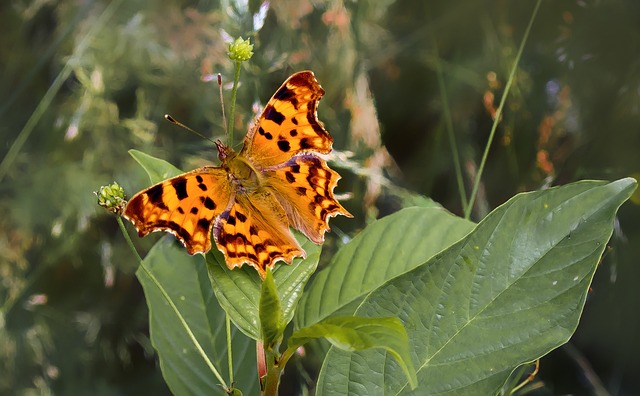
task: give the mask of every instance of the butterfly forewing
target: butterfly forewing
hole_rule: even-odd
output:
[[[178,237],[185,246],[190,254],[203,253],[209,250],[211,246],[210,234],[215,218],[228,206],[231,195],[230,185],[227,181],[227,173],[224,169],[215,167],[204,167],[164,181],[138,193],[129,200],[123,215],[134,224],[141,237],[155,231],[169,231]]]
[[[325,129],[317,118],[317,110],[318,102],[324,94],[312,71],[303,71],[293,75],[286,80],[269,101],[260,116],[247,135],[241,155],[247,158],[257,166],[268,167],[284,163],[298,153],[311,151],[321,153],[329,153],[332,148],[333,139]]]

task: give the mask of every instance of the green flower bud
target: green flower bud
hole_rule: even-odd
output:
[[[249,39],[245,40],[241,37],[240,37],[230,44],[229,43],[228,51],[228,55],[231,60],[238,61],[242,62],[248,60],[252,57],[253,53],[253,44],[251,44]]]
[[[94,192],[98,198],[98,204],[110,212],[120,214],[124,209],[126,202],[124,193],[124,189],[115,182],[112,185],[100,187],[100,191]]]

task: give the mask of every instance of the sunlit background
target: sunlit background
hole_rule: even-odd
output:
[[[476,175],[507,80],[535,7],[535,0],[391,1],[221,1],[25,0],[0,2],[0,394],[168,394],[148,335],[148,311],[135,272],[137,266],[112,215],[98,207],[93,191],[116,180],[130,195],[149,184],[144,172],[127,153],[131,147],[165,159],[185,170],[217,161],[214,145],[163,120],[165,112],[213,139],[225,136],[215,74],[222,73],[227,108],[234,67],[225,55],[228,43],[238,35],[252,40],[255,56],[243,66],[236,110],[236,146],[258,108],[293,71],[312,69],[326,91],[318,115],[335,139],[332,166],[344,176],[336,190],[355,219],[335,218],[323,257],[374,219],[431,198],[461,216]],[[635,0],[543,1],[526,42],[487,161],[471,218],[476,222],[518,192],[540,189],[581,179],[613,179],[640,175],[640,3]],[[639,395],[640,316],[636,308],[640,298],[640,196],[621,207],[614,235],[598,270],[578,330],[569,343],[543,358],[531,388],[537,394]],[[284,378],[283,395],[311,390],[321,357],[311,354]],[[157,238],[134,239],[143,253]],[[456,160],[462,177],[456,177]]]

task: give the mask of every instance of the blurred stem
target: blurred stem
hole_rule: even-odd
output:
[[[122,2],[122,0],[116,0],[111,2],[93,25],[89,31],[76,48],[72,56],[70,56],[63,68],[57,76],[20,132],[0,164],[0,182],[4,179],[9,169],[40,119],[50,105],[62,85],[67,79],[71,73],[73,64],[77,64],[80,57],[81,57],[95,35],[104,27],[106,23],[115,12]]]
[[[228,359],[228,363],[229,381],[232,387],[234,384],[233,361],[232,350],[231,327],[231,324],[229,316],[225,311],[226,330],[227,346]]]
[[[432,36],[432,44],[434,49],[435,63],[443,111],[443,116],[448,137],[452,153],[453,161],[461,204],[464,213],[467,213],[468,204],[467,199],[467,195],[464,183],[460,162],[460,158],[454,132],[448,99],[441,59],[439,55],[437,43],[434,36]]]
[[[234,78],[230,108],[227,143],[231,148],[233,145],[233,132],[235,107],[239,80],[242,61],[237,60],[233,63],[235,63],[235,69]]]
[[[572,359],[576,362],[582,371],[582,374],[591,387],[592,394],[596,396],[611,396],[604,385],[601,380],[591,366],[589,362],[575,346],[571,343],[567,343],[562,348],[569,356]]]
[[[140,263],[140,267],[158,289],[176,315],[198,352],[214,375],[220,383],[226,390],[229,389],[224,380],[214,365],[208,357],[193,333],[188,324],[162,285],[153,274],[146,266],[144,262],[138,253],[125,227],[121,216],[117,216],[117,221],[122,232],[129,246]]]
[[[489,150],[492,144],[497,126],[501,119],[504,105],[514,79],[515,79],[515,74],[525,45],[542,0],[538,0],[536,3],[517,54],[503,93],[499,106],[496,112],[493,124],[491,130],[482,158],[474,183],[473,188],[468,205],[465,212],[465,219],[469,219],[474,205],[478,190],[482,177],[483,170],[487,159]]]

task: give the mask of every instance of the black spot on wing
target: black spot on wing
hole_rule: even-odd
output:
[[[276,110],[272,105],[270,105],[265,108],[264,113],[264,118],[272,121],[279,125],[283,124],[282,123],[285,119],[284,115]]]
[[[290,151],[290,144],[288,141],[284,140],[279,140],[277,143],[277,144],[279,148],[282,152],[286,152]]]
[[[258,131],[260,135],[264,136],[267,140],[272,140],[273,138],[272,134],[268,132],[267,132],[261,127],[259,127]]]
[[[148,189],[146,193],[149,199],[149,201],[155,204],[160,203],[162,203],[163,187],[160,183]]]
[[[306,194],[307,189],[305,187],[301,187],[301,186],[296,188],[296,191],[298,195],[305,196]]]
[[[298,133],[296,129],[292,129],[289,133],[291,137],[293,137],[297,136]]]
[[[162,184],[159,184],[152,187],[147,190],[146,194],[150,202],[158,207],[163,210],[167,210],[168,208],[163,200],[163,191],[164,189]],[[142,203],[140,201],[140,206]]]
[[[304,138],[300,140],[300,145],[301,149],[309,149],[314,147],[310,139],[308,138]]]
[[[294,91],[290,89],[286,86],[282,86],[274,95],[274,98],[282,101],[286,101],[291,103],[294,107],[294,108],[298,110],[299,102]]]
[[[295,177],[290,171],[286,171],[285,173],[285,177],[288,182],[291,183],[295,182]]]
[[[274,98],[280,100],[285,101],[289,101],[293,98],[295,98],[295,92],[287,87],[283,86],[274,94]]]
[[[237,212],[236,211],[236,216],[237,220],[238,220],[243,223],[246,222],[247,218],[243,213]]]
[[[192,207],[190,211],[190,213],[196,215],[199,211],[200,210],[196,207]]]
[[[186,186],[187,182],[187,178],[180,178],[173,180],[171,184],[175,191],[179,200],[182,200],[188,197]]]
[[[208,232],[210,225],[211,224],[209,220],[205,219],[199,219],[197,223],[197,227],[202,230],[206,232]]]
[[[214,210],[216,207],[215,202],[209,197],[200,197],[201,202],[203,203],[206,208],[210,210]]]

